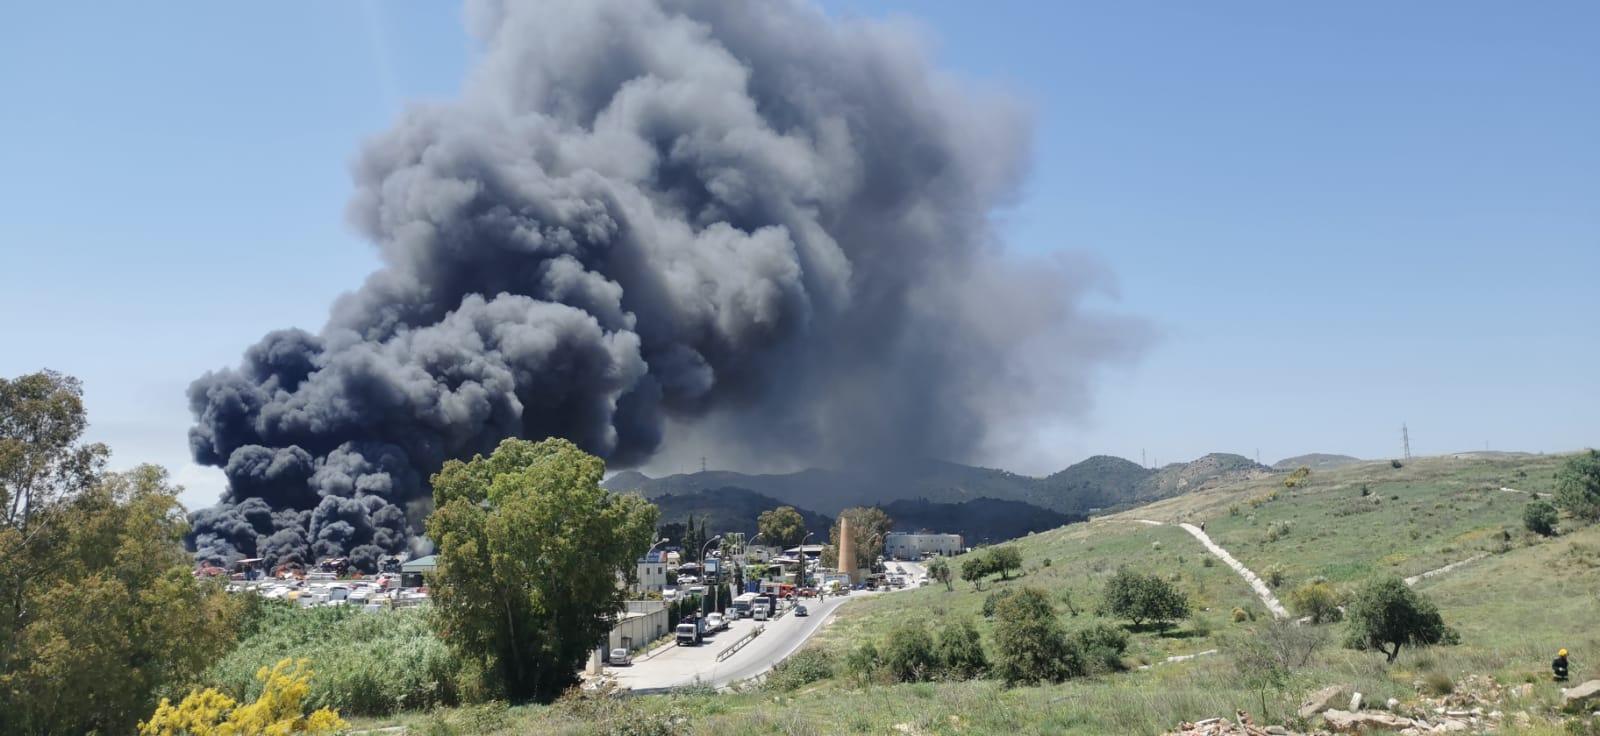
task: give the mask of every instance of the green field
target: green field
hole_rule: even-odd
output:
[[[729,695],[700,693],[500,710],[471,709],[412,715],[370,724],[408,723],[424,734],[493,732],[731,734],[757,729],[778,734],[884,733],[967,734],[1155,734],[1184,721],[1231,714],[1238,707],[1258,714],[1265,696],[1268,722],[1294,724],[1292,712],[1305,692],[1330,684],[1348,685],[1380,703],[1387,697],[1417,703],[1419,680],[1441,692],[1489,676],[1505,686],[1533,682],[1532,696],[1496,707],[1531,714],[1521,727],[1508,716],[1502,733],[1565,733],[1553,711],[1560,694],[1547,675],[1547,662],[1558,647],[1574,651],[1574,681],[1600,675],[1600,632],[1588,622],[1600,592],[1600,530],[1562,519],[1563,534],[1546,540],[1521,529],[1528,492],[1549,492],[1560,457],[1520,455],[1420,458],[1396,470],[1387,461],[1317,472],[1297,488],[1284,488],[1285,473],[1206,490],[1014,541],[1024,556],[1024,571],[1007,582],[990,575],[980,592],[963,580],[950,591],[938,585],[852,602],[811,642],[804,656],[832,661],[840,674],[790,690],[760,689]],[[976,620],[993,657],[989,626],[980,616],[984,597],[997,588],[1028,585],[1048,590],[1068,630],[1108,619],[1096,615],[1105,579],[1123,565],[1169,579],[1189,596],[1195,615],[1166,633],[1135,632],[1124,660],[1129,671],[1038,687],[1005,688],[995,681],[869,685],[843,675],[842,657],[862,641],[882,642],[893,627],[912,620],[935,626],[954,616]],[[1476,561],[1417,584],[1462,636],[1461,645],[1404,650],[1392,666],[1378,654],[1341,648],[1345,624],[1318,626],[1329,642],[1279,690],[1256,691],[1245,686],[1231,654],[1235,643],[1259,636],[1270,616],[1248,585],[1173,522],[1204,522],[1213,539],[1265,579],[1272,568],[1282,579],[1278,595],[1317,577],[1347,591],[1376,574],[1414,575],[1481,555]],[[1166,658],[1221,650],[1179,663]]]

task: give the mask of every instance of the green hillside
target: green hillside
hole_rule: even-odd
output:
[[[1568,733],[1555,710],[1560,693],[1548,675],[1548,661],[1558,647],[1574,651],[1574,682],[1600,676],[1600,632],[1588,623],[1600,589],[1600,528],[1563,519],[1561,535],[1544,539],[1522,529],[1522,512],[1534,493],[1550,492],[1561,457],[1505,454],[1422,458],[1396,468],[1384,461],[1315,472],[1291,489],[1280,472],[1227,483],[1206,483],[1189,493],[1010,542],[1023,553],[1023,571],[1006,582],[991,574],[978,591],[967,580],[866,598],[847,605],[769,687],[722,695],[695,694],[629,700],[616,717],[635,722],[676,721],[680,727],[659,733],[728,734],[757,730],[775,734],[894,733],[958,734],[1159,734],[1181,723],[1247,710],[1263,722],[1310,728],[1293,714],[1305,693],[1333,684],[1362,692],[1370,703],[1392,698],[1423,716],[1454,702],[1506,714],[1493,722],[1499,733],[1545,734]],[[1129,622],[1097,614],[1106,580],[1121,567],[1167,579],[1190,599],[1194,614],[1170,631],[1134,630],[1122,659],[1128,670],[1042,686],[1006,688],[995,680],[886,684],[852,678],[844,662],[866,640],[883,647],[891,630],[918,621],[936,632],[949,620],[975,621],[990,657],[995,657],[994,629],[981,615],[985,598],[995,591],[1033,586],[1047,590],[1068,631],[1099,624],[1127,627]],[[1273,591],[1280,599],[1299,584],[1322,578],[1343,593],[1378,575],[1414,576],[1468,560],[1464,565],[1415,583],[1461,636],[1456,646],[1405,648],[1392,666],[1380,654],[1342,648],[1347,623],[1287,627],[1326,641],[1277,688],[1253,689],[1237,659],[1240,648],[1269,639],[1269,611],[1237,573],[1208,554],[1182,523],[1200,524],[1228,552],[1264,578],[1279,580]],[[552,733],[604,733],[565,705],[513,710],[506,723]],[[1529,693],[1513,699],[1510,689],[1529,682]]]

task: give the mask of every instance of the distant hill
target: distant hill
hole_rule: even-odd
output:
[[[1113,456],[1100,455],[1089,458],[1040,480],[1048,496],[1045,500],[1049,508],[1080,513],[1124,505],[1131,501],[1140,485],[1156,472],[1127,460]]]
[[[970,543],[998,542],[1084,520],[1086,516],[1062,514],[1021,502],[983,498],[954,504],[917,500],[897,500],[881,506],[894,521],[896,531],[930,531],[961,534]],[[682,494],[669,493],[652,499],[661,510],[661,523],[683,522],[692,515],[698,521],[703,521],[711,532],[742,531],[748,535],[756,534],[760,513],[787,504],[745,488],[723,487]],[[822,538],[832,526],[834,518],[797,506],[809,530],[816,530]]]
[[[869,472],[813,469],[787,474],[747,474],[728,471],[710,471],[653,478],[634,471],[618,473],[604,484],[613,491],[638,493],[652,500],[668,495],[689,496],[706,491],[741,489],[769,499],[774,505],[790,505],[832,518],[845,508],[860,506],[886,506],[898,501],[924,501],[934,504],[961,504],[985,499],[1027,504],[1036,509],[1071,517],[1153,501],[1231,480],[1245,480],[1272,470],[1239,455],[1219,453],[1153,470],[1114,456],[1094,456],[1041,479],[1002,470],[935,461],[913,464],[890,471]]]
[[[1263,476],[1270,473],[1271,469],[1241,455],[1225,453],[1212,453],[1190,462],[1165,466],[1140,482],[1131,500],[1138,503],[1146,503],[1226,483]]]
[[[1003,541],[1087,520],[1087,516],[1062,514],[1021,502],[982,498],[955,504],[934,503],[924,500],[898,500],[881,507],[895,521],[894,530],[908,532],[927,531],[961,534],[968,545]]]
[[[1291,471],[1301,467],[1307,467],[1313,470],[1323,470],[1347,466],[1363,462],[1361,459],[1346,455],[1318,453],[1312,453],[1279,460],[1271,466],[1274,470]]]
[[[740,531],[751,537],[758,531],[757,520],[761,513],[785,505],[777,500],[744,488],[723,487],[680,494],[665,494],[650,499],[661,509],[660,524],[683,522],[692,515],[698,521],[704,521],[709,532]],[[817,530],[823,535],[832,525],[834,518],[798,507],[808,529]],[[607,484],[612,491],[629,492],[612,486]]]

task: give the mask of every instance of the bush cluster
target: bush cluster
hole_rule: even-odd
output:
[[[257,699],[264,686],[256,676],[259,671],[285,658],[309,660],[317,676],[310,681],[306,702],[312,709],[329,707],[347,716],[384,715],[401,710],[424,710],[443,705],[455,705],[460,699],[457,684],[458,667],[447,646],[429,628],[426,608],[367,613],[348,607],[299,608],[286,603],[264,602],[244,628],[248,633],[238,647],[203,673],[199,681],[241,702]]]
[[[814,648],[808,648],[797,652],[774,667],[766,676],[765,687],[770,690],[781,692],[790,692],[811,683],[832,678],[835,672],[835,663],[833,655],[826,651]]]

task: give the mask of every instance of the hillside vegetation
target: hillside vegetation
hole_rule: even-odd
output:
[[[712,497],[741,490],[774,499],[779,503],[833,517],[847,507],[885,505],[897,501],[924,501],[935,504],[958,504],[984,499],[1022,503],[1060,514],[1075,515],[1125,507],[1217,485],[1271,474],[1272,470],[1237,454],[1214,453],[1186,463],[1173,463],[1156,471],[1112,456],[1094,456],[1049,476],[1037,478],[1005,471],[944,462],[925,462],[874,472],[811,469],[789,474],[755,475],[724,471],[710,471],[653,478],[631,471],[616,474],[604,484],[613,491],[639,494],[651,499],[709,492]]]
[[[1522,511],[1535,493],[1550,493],[1560,456],[1500,455],[1417,459],[1398,469],[1383,461],[1312,473],[1291,488],[1280,473],[1221,485],[1017,540],[1024,568],[1007,581],[987,575],[980,589],[963,580],[854,601],[761,689],[724,696],[693,692],[595,705],[576,701],[497,714],[497,728],[576,734],[609,733],[598,725],[608,718],[661,727],[642,733],[729,734],[758,730],[783,734],[881,733],[970,734],[1158,734],[1180,723],[1247,710],[1261,721],[1305,728],[1294,712],[1305,693],[1333,684],[1362,693],[1370,703],[1395,698],[1405,707],[1427,710],[1451,697],[1506,712],[1496,724],[1501,733],[1551,734],[1568,732],[1557,711],[1559,691],[1548,675],[1548,661],[1558,647],[1574,651],[1574,682],[1600,675],[1600,633],[1587,623],[1600,589],[1600,529],[1563,517],[1559,536],[1544,538],[1523,530]],[[982,616],[986,597],[1026,586],[1047,590],[1068,632],[1109,625],[1131,631],[1120,672],[1104,672],[1051,685],[1007,688],[993,679],[898,684],[852,675],[847,662],[864,641],[883,649],[895,628],[917,621],[936,634],[950,620],[973,621],[991,660],[996,655],[994,623]],[[1263,684],[1250,678],[1251,647],[1276,636],[1266,607],[1236,573],[1207,553],[1180,522],[1199,524],[1230,553],[1269,581],[1282,599],[1303,582],[1324,581],[1342,596],[1378,575],[1413,577],[1466,561],[1444,573],[1418,579],[1413,588],[1435,603],[1448,625],[1460,633],[1459,645],[1404,648],[1391,666],[1380,653],[1342,648],[1348,622],[1288,627],[1325,643],[1278,684]],[[1159,576],[1187,595],[1194,613],[1166,632],[1097,613],[1106,581],[1121,568]],[[452,711],[427,722],[440,733],[469,732],[453,724],[469,717]],[[1515,698],[1509,692],[1524,683],[1529,691]]]

